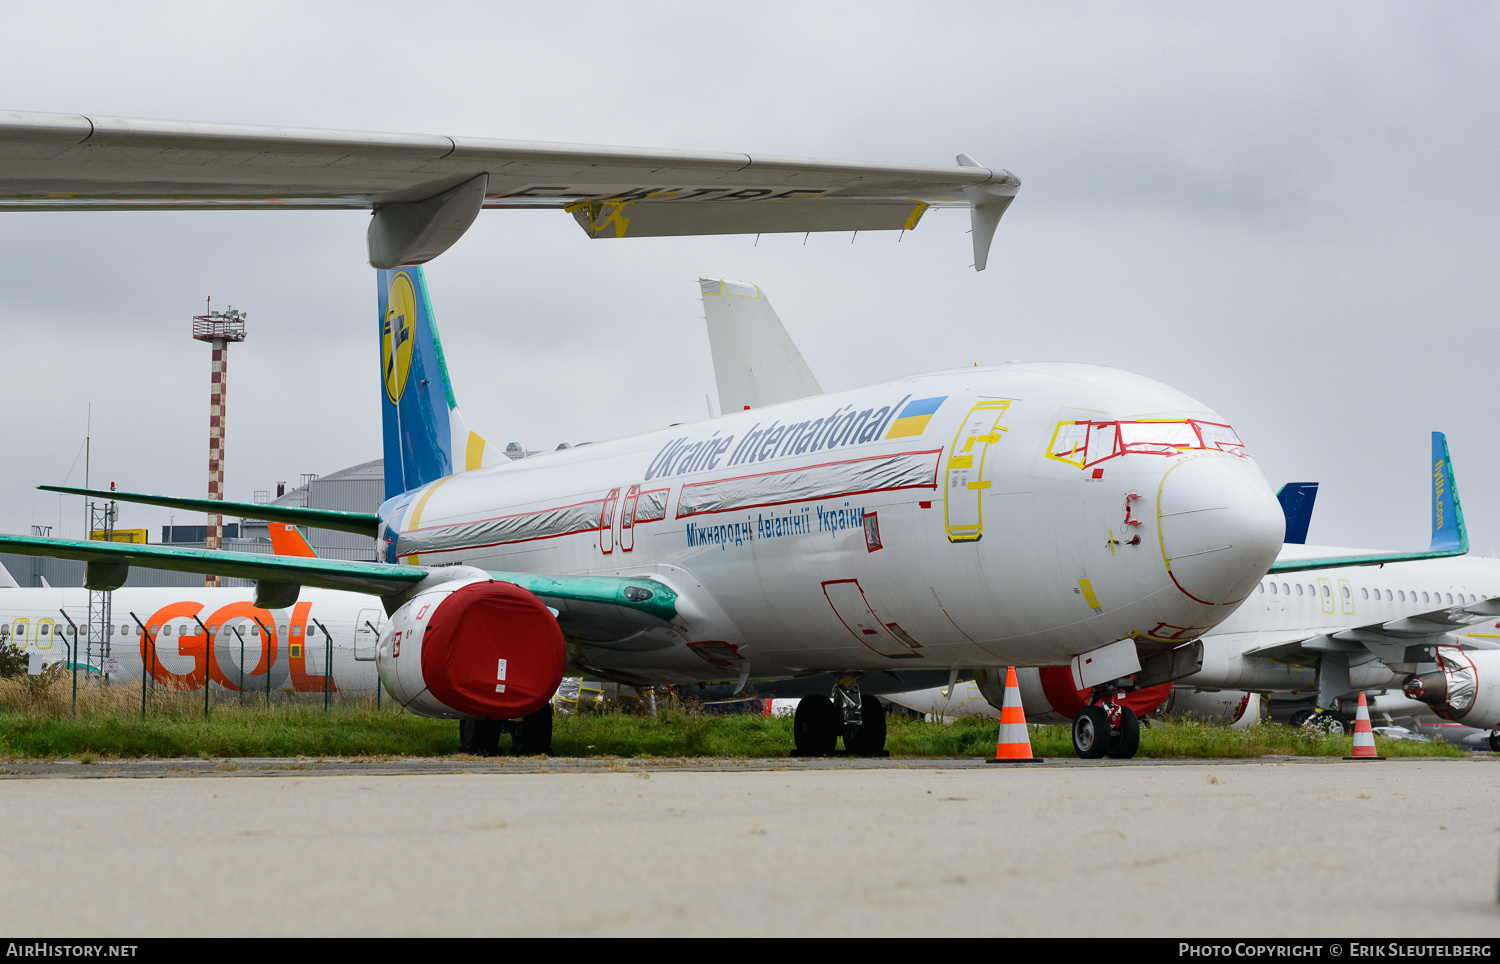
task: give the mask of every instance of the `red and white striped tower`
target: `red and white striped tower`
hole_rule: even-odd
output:
[[[228,344],[245,340],[245,313],[231,308],[223,312],[211,311],[211,297],[204,315],[193,317],[193,339],[210,343],[212,350],[209,425],[209,464],[208,499],[223,500]],[[213,551],[222,547],[222,515],[213,514],[207,517],[206,548]],[[216,587],[220,583],[216,575],[206,575],[205,586]]]

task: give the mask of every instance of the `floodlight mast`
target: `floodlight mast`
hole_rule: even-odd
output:
[[[227,371],[227,350],[230,343],[243,341],[246,337],[245,322],[247,314],[231,307],[224,311],[211,310],[211,296],[207,299],[205,314],[192,318],[192,338],[210,343],[212,350],[209,421],[209,468],[208,499],[223,500]],[[211,550],[220,549],[222,544],[222,514],[208,515],[205,548]],[[219,586],[219,576],[206,575],[205,587]]]

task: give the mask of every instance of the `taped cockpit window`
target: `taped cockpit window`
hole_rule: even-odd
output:
[[[1068,421],[1059,423],[1049,444],[1046,457],[1087,469],[1112,458],[1127,454],[1142,454],[1172,456],[1191,451],[1218,451],[1239,457],[1248,457],[1243,445],[1230,425],[1194,420],[1148,420],[1144,421]]]

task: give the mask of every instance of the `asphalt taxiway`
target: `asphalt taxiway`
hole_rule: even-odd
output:
[[[1486,757],[1466,759],[1201,761],[996,767],[976,761],[728,760],[221,760],[2,764],[6,816],[0,862],[9,891],[0,913],[7,930],[37,935],[925,935],[1313,935],[1500,936],[1496,891],[1500,862],[1500,762]]]

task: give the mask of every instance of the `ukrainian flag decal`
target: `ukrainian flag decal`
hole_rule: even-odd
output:
[[[901,411],[885,437],[889,439],[922,435],[928,423],[947,396],[912,400]]]

